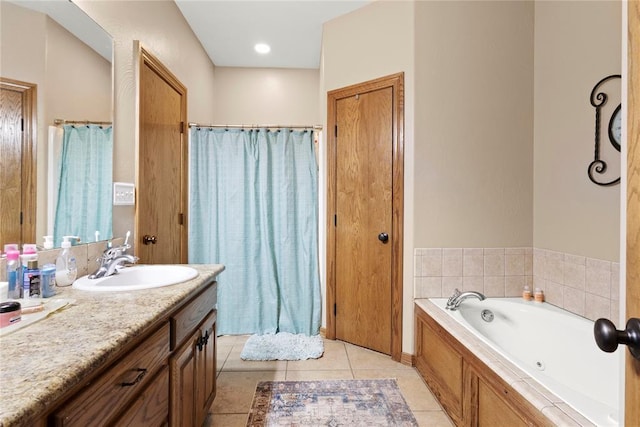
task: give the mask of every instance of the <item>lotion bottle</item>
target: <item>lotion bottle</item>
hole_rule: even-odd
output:
[[[14,299],[19,299],[21,296],[22,283],[18,281],[20,275],[19,274],[18,270],[21,266],[19,260],[19,250],[9,250],[6,255],[7,259],[6,273],[7,277],[8,285],[8,294],[9,298]]]
[[[56,260],[56,266],[55,281],[57,286],[62,287],[71,285],[75,280],[77,276],[77,271],[76,260],[70,250],[71,244],[67,236],[65,236],[61,245],[62,249]]]

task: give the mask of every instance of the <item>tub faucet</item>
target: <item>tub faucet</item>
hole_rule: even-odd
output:
[[[474,291],[466,291],[461,293],[458,289],[455,289],[454,293],[448,300],[446,305],[446,309],[453,311],[457,310],[460,304],[466,299],[473,297],[478,299],[481,301],[485,299],[485,297],[482,293]]]
[[[94,279],[111,276],[117,272],[117,267],[126,262],[132,264],[138,262],[138,257],[124,253],[125,251],[131,247],[125,239],[124,245],[106,249],[98,260],[100,263],[98,270],[94,273],[88,276],[89,279]]]

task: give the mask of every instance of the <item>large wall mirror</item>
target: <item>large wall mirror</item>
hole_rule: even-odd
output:
[[[62,235],[79,235],[79,221],[90,222],[82,225],[81,243],[112,238],[111,198],[113,145],[111,124],[113,117],[113,39],[78,7],[68,0],[0,0],[0,76],[2,80],[2,94],[0,128],[2,132],[2,145],[0,151],[0,251],[6,243],[36,243],[43,246],[43,236],[55,234],[54,247],[60,246]],[[110,140],[111,146],[105,145],[89,161],[83,157],[72,157],[98,144]],[[69,182],[81,182],[89,191],[76,197],[81,192],[73,187],[63,188]],[[98,188],[107,188],[108,194],[101,192],[98,197]],[[98,136],[86,135],[95,128]],[[93,217],[100,218],[95,225]]]

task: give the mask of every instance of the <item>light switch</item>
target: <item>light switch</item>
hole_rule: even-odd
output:
[[[133,183],[113,182],[113,205],[135,205],[135,187]]]

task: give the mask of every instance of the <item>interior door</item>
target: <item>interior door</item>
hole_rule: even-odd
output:
[[[410,364],[410,358],[403,361],[402,344],[403,286],[404,148],[404,74],[399,73],[327,92],[327,164],[327,271],[326,298],[327,302],[326,335],[328,339],[339,339],[391,355],[392,359]]]
[[[3,78],[0,82],[0,156],[3,165],[12,165],[0,169],[0,251],[5,244],[12,243],[21,244],[35,242],[36,182],[35,137],[35,121],[36,85]]]
[[[392,222],[392,113],[393,95],[391,86],[340,99],[336,102],[336,123],[337,127],[336,148],[337,159],[336,194],[336,338],[387,354],[391,354],[391,247],[389,239]]]
[[[628,146],[627,167],[627,243],[626,266],[626,318],[640,318],[640,60],[640,2],[634,1],[628,3],[628,63],[627,142]],[[638,425],[640,421],[640,361],[633,358],[625,348],[626,356],[625,383],[625,425],[630,426]]]
[[[141,48],[139,99],[139,121],[140,125],[138,155],[138,197],[136,209],[136,254],[140,259],[140,263],[151,264],[174,264],[187,262],[187,227],[186,223],[187,199],[187,145],[185,136],[186,106],[186,88],[158,60]]]

